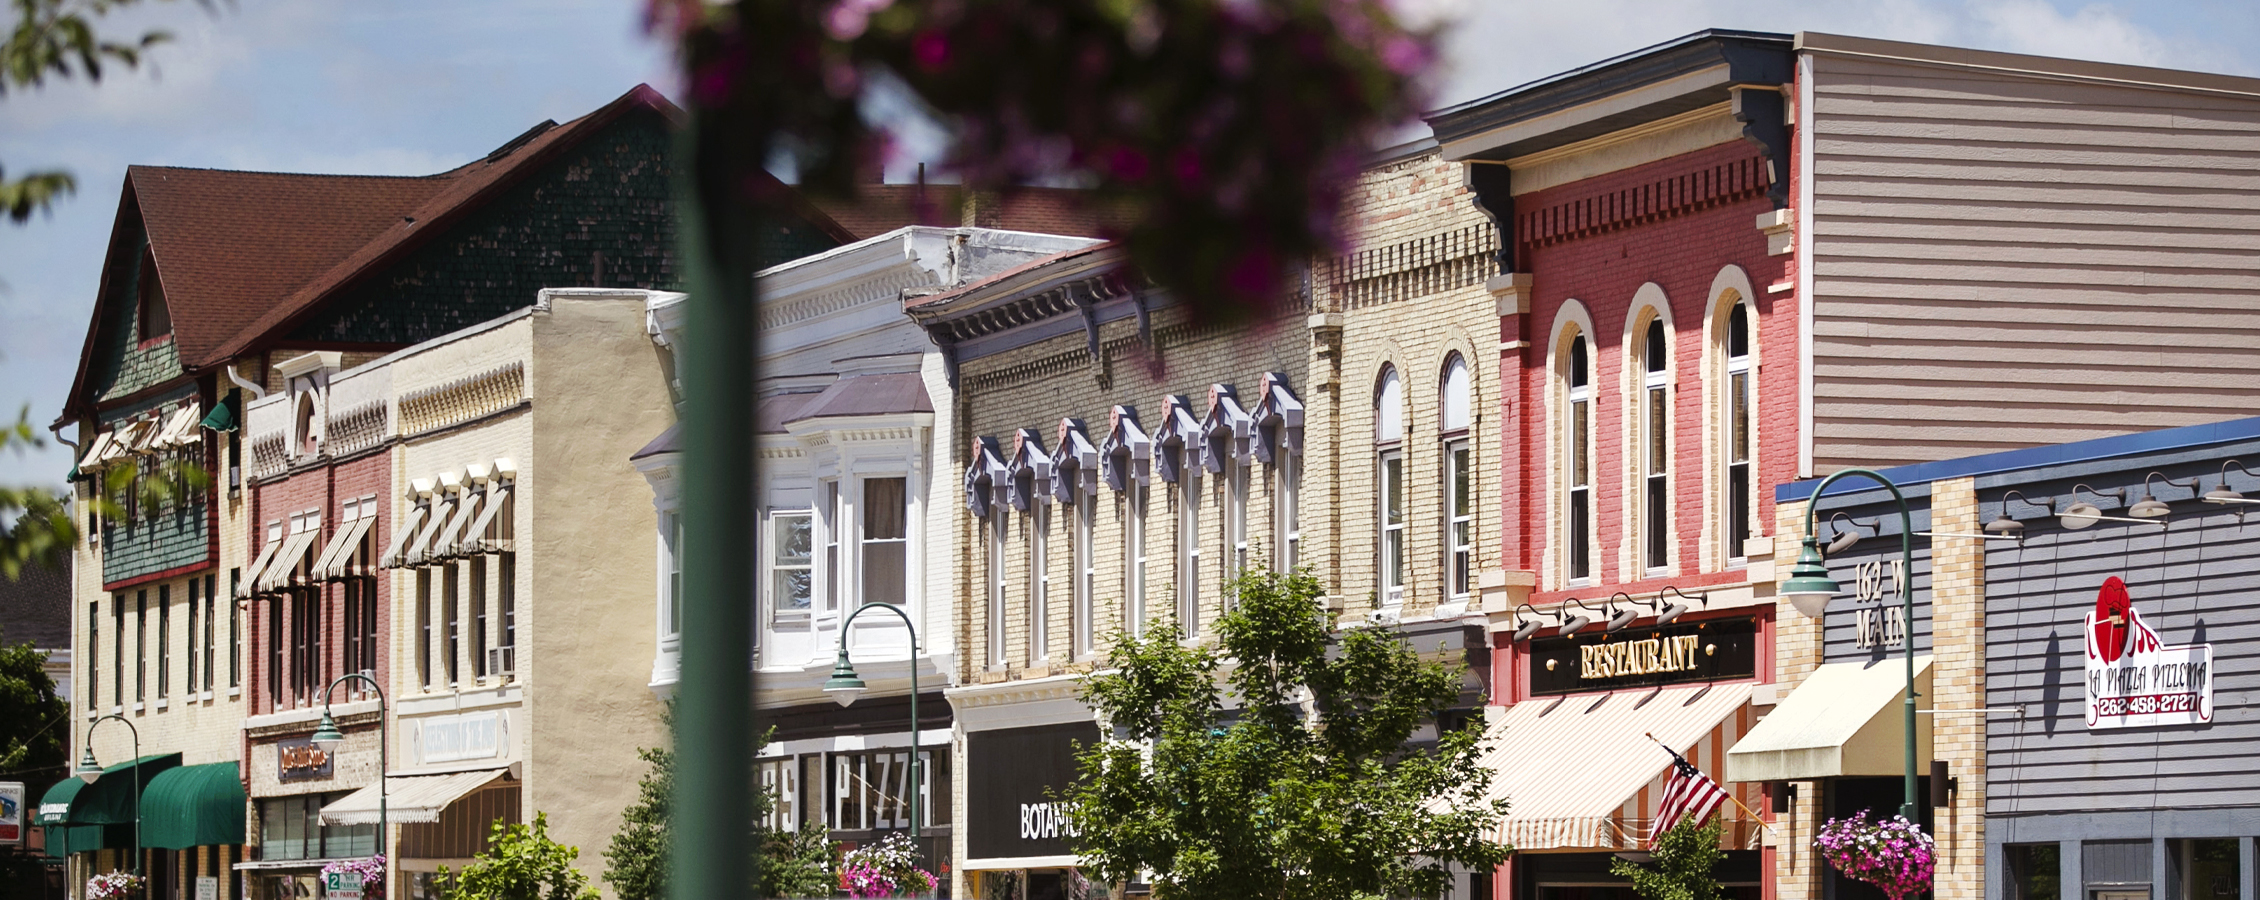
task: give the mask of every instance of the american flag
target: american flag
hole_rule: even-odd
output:
[[[1651,846],[1683,819],[1698,824],[1706,821],[1729,796],[1725,790],[1675,751],[1664,747],[1673,759],[1673,766],[1648,837]]]

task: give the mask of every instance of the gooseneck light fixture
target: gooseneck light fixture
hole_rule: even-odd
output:
[[[107,721],[115,720],[127,726],[132,736],[132,769],[134,785],[130,792],[132,796],[134,844],[133,851],[133,873],[138,876],[142,873],[142,818],[139,798],[143,784],[139,776],[141,757],[138,740],[138,728],[121,714],[113,713],[96,718],[87,728],[86,745],[80,762],[72,773],[88,786],[94,783],[105,773],[93,751],[91,740],[95,728]]]
[[[1864,537],[1859,531],[1864,528],[1875,534],[1880,534],[1880,529],[1873,520],[1863,523],[1842,512],[1832,514],[1830,528],[1835,532],[1835,536],[1826,546],[1824,553],[1830,557],[1849,549]]]
[[[380,755],[380,766],[378,774],[379,798],[379,828],[377,834],[377,854],[390,863],[389,832],[389,742],[387,720],[387,699],[381,686],[371,675],[364,672],[350,672],[335,678],[323,691],[323,713],[316,730],[309,741],[327,754],[333,754],[346,740],[331,712],[331,694],[339,684],[356,679],[366,682],[378,698],[378,739]]]
[[[2169,487],[2182,487],[2197,493],[2200,486],[2197,478],[2190,479],[2187,483],[2177,482],[2159,472],[2154,471],[2145,476],[2143,497],[2127,509],[2127,515],[2144,519],[2164,517],[2170,513],[2170,506],[2156,497],[2149,487],[2154,481],[2163,480]]]
[[[909,835],[915,843],[920,833],[921,811],[920,796],[924,791],[918,712],[918,664],[919,648],[916,628],[907,612],[895,603],[867,602],[859,606],[842,621],[839,631],[840,644],[834,670],[822,687],[843,707],[848,706],[868,688],[857,674],[849,658],[850,627],[859,615],[874,608],[885,609],[901,617],[910,637],[910,744]]]
[[[1591,616],[1583,614],[1570,614],[1566,620],[1560,627],[1559,635],[1564,636],[1572,635],[1582,630],[1594,621]],[[1579,599],[1572,598],[1565,601],[1560,610],[1566,614],[1569,606],[1573,604],[1589,613],[1597,611]]]
[[[1540,613],[1528,603],[1524,603],[1519,606],[1514,615],[1518,626],[1513,633],[1511,640],[1517,643],[1528,641],[1544,626],[1544,622],[1539,618]],[[1530,610],[1531,618],[1524,619],[1520,613],[1524,610]]]
[[[2205,502],[2219,504],[2257,504],[2260,500],[2247,499],[2243,493],[2229,487],[2225,476],[2230,466],[2234,466],[2249,477],[2253,474],[2237,460],[2231,459],[2223,461],[2219,482],[2215,489],[2204,494],[2202,498]]]
[[[1675,586],[1666,585],[1653,600],[1659,605],[1657,625],[1668,624],[1690,611],[1693,604],[1702,604],[1707,602],[1707,593],[1690,596]],[[1668,592],[1676,596],[1677,600],[1667,603],[1663,601],[1663,592]]]
[[[1871,479],[1889,491],[1898,508],[1902,524],[1902,569],[1911,576],[1915,570],[1912,554],[1912,517],[1907,500],[1896,484],[1876,471],[1855,468],[1838,471],[1823,479],[1809,495],[1802,548],[1790,578],[1780,589],[1803,615],[1818,618],[1825,609],[1826,601],[1838,593],[1840,588],[1828,573],[1816,536],[1817,505],[1830,485],[1840,479],[1855,476]],[[1905,665],[1904,719],[1904,799],[1899,814],[1914,822],[1918,814],[1916,746],[1917,709],[1915,685],[1914,640],[1903,641]],[[1911,633],[1915,619],[1912,592],[1912,577],[1897,579],[1904,619]]]
[[[1989,534],[2021,539],[2027,526],[2010,514],[2009,509],[2010,498],[2014,497],[2028,505],[2037,506],[2054,513],[2055,498],[2043,497],[2036,500],[2025,497],[2020,491],[2012,489],[2004,493],[2001,501],[2002,509],[1998,517],[1984,526],[1984,531]]]
[[[2110,496],[2123,501],[2126,493],[2124,488],[2101,490],[2095,489],[2083,483],[2075,485],[2072,494],[2072,503],[2065,507],[2058,520],[2061,526],[2069,530],[2079,530],[2089,528],[2103,521],[2125,522],[2139,524],[2154,524],[2163,527],[2166,523],[2157,518],[2140,518],[2108,515],[2093,503],[2079,500],[2079,494],[2083,491],[2094,497]]]
[[[1629,594],[1620,591],[1612,595],[1604,604],[1604,609],[1611,614],[1605,626],[1605,633],[1614,633],[1627,627],[1638,618],[1640,606]],[[1621,608],[1617,602],[1620,597],[1623,601]]]

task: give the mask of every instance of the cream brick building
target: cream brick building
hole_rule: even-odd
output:
[[[1360,178],[1349,214],[1357,250],[1313,267],[1305,289],[1283,303],[1273,319],[1242,330],[1201,324],[1164,292],[1137,286],[1111,246],[1070,251],[964,288],[913,299],[908,311],[942,346],[955,396],[951,450],[965,493],[954,507],[961,555],[955,578],[959,686],[948,692],[957,721],[955,896],[970,896],[982,879],[1054,879],[1075,860],[1048,816],[1048,792],[1072,772],[1066,748],[1098,735],[1076,694],[1082,677],[1104,662],[1112,636],[1170,617],[1205,635],[1227,608],[1226,582],[1243,567],[1308,567],[1329,587],[1328,604],[1346,623],[1397,626],[1472,667],[1464,698],[1470,711],[1484,692],[1481,618],[1464,618],[1505,593],[1496,545],[1497,374],[1493,301],[1482,284],[1496,246],[1488,221],[1466,201],[1457,170],[1428,149],[1412,146],[1373,166]]]

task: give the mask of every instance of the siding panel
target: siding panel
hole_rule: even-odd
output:
[[[1814,469],[1907,463],[2225,419],[2245,414],[2260,395],[2260,273],[2251,260],[2260,247],[2260,99],[1821,53],[1815,55],[1813,130]]]

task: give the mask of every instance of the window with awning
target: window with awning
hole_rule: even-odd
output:
[[[1905,718],[1902,710],[1907,678],[1904,659],[1884,659],[1880,661],[1828,663],[1813,671],[1757,726],[1732,747],[1726,758],[1727,776],[1746,781],[1789,781],[1851,776],[1899,776],[1905,772]],[[1925,772],[1931,756],[1931,716],[1917,716],[1917,763]],[[1917,695],[1930,695],[1932,656],[1915,657]]]

